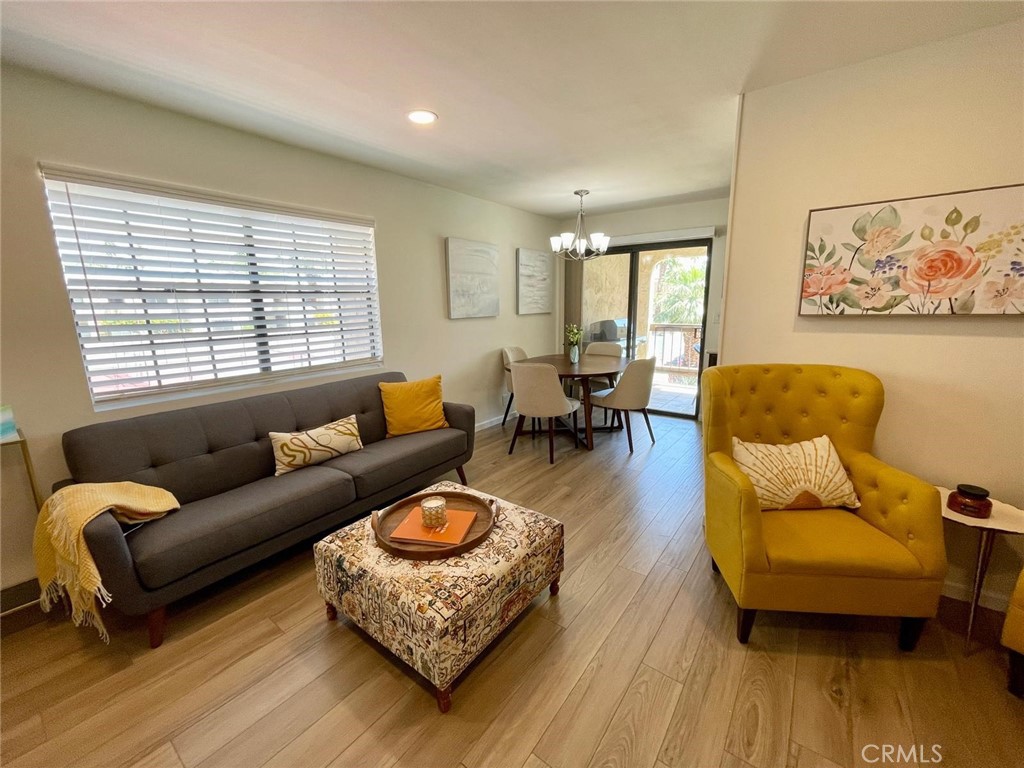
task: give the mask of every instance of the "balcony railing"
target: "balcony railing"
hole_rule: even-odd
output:
[[[656,365],[659,370],[697,372],[700,358],[699,346],[701,339],[701,326],[688,324],[652,324],[648,327],[648,356],[652,355],[656,357]]]

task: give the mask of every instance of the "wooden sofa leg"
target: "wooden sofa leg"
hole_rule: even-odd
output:
[[[737,606],[737,639],[742,644],[747,644],[754,622],[756,614],[756,609],[745,609]]]
[[[158,648],[163,642],[166,625],[166,606],[161,606],[147,613],[147,625],[150,648]]]
[[[457,466],[456,471],[460,480],[461,484],[468,485],[467,478],[463,466]]]
[[[1024,699],[1024,654],[1010,649],[1009,654],[1009,668],[1008,691],[1018,697]]]
[[[927,618],[917,617],[906,617],[901,618],[899,634],[899,650],[909,652],[915,649],[926,622]]]

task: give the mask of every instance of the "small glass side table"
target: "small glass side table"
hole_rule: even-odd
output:
[[[43,498],[40,492],[26,438],[19,428],[16,436],[12,435],[0,440],[0,445],[16,445],[20,446],[21,451],[37,511],[41,509],[43,502]]]
[[[952,490],[937,486],[941,496],[942,516],[954,522],[979,529],[980,534],[977,560],[965,642],[965,651],[969,649],[975,616],[990,558],[995,533],[1024,534],[1024,510],[1002,502],[992,499],[992,515],[985,519],[968,516],[950,510],[945,504]]]

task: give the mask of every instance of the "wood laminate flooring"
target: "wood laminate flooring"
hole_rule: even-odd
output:
[[[921,750],[935,763],[931,745],[939,745],[943,766],[1014,767],[1024,765],[1024,703],[1005,692],[1007,655],[993,644],[964,655],[962,637],[939,621],[930,621],[914,654],[897,651],[897,619],[760,613],[747,647],[734,640],[735,607],[726,585],[711,572],[701,530],[703,500],[699,428],[693,422],[654,417],[657,445],[639,428],[631,456],[623,434],[599,434],[592,454],[559,439],[555,466],[548,465],[546,440],[521,439],[513,456],[506,455],[512,424],[482,431],[467,471],[472,486],[555,516],[566,524],[566,568],[557,598],[543,593],[456,684],[451,713],[441,716],[427,684],[345,620],[329,623],[315,589],[310,547],[293,550],[170,607],[167,640],[156,650],[147,649],[145,623],[108,612],[112,643],[103,646],[94,631],[53,617],[2,638],[2,762],[6,767],[283,768],[461,766],[465,768],[846,768],[879,764],[884,743]]]

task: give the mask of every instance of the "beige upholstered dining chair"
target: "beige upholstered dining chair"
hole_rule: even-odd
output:
[[[622,357],[625,353],[625,348],[616,342],[599,341],[589,343],[585,349],[585,354],[593,354],[617,357]]]
[[[505,381],[505,385],[509,393],[509,397],[502,422],[502,426],[504,426],[509,415],[514,395],[513,383],[511,373],[507,370],[511,363],[528,358],[528,356],[523,348],[516,346],[502,347],[502,356]]]
[[[629,411],[638,411],[643,414],[652,442],[656,442],[647,410],[652,390],[656,359],[653,357],[630,362],[622,374],[617,385],[612,389],[599,391],[591,394],[591,405],[612,409],[614,422],[616,415],[620,420],[625,413],[625,424],[630,454],[633,449]]]
[[[598,341],[589,343],[583,352],[588,355],[600,355],[620,358],[626,355],[625,347],[616,342],[602,341]],[[591,380],[591,389],[597,390],[614,387],[615,381],[613,377],[593,377]],[[604,422],[607,423],[607,410],[605,410],[604,417]]]
[[[566,397],[554,366],[540,363],[512,363],[511,368],[513,390],[517,396],[517,410],[519,414],[515,430],[509,450],[510,456],[515,447],[518,436],[523,433],[523,426],[526,417],[537,418],[547,418],[548,424],[549,452],[549,462],[554,464],[554,418],[567,415],[571,413],[573,417],[573,433],[576,446],[578,448],[578,410],[581,404],[578,400]]]

